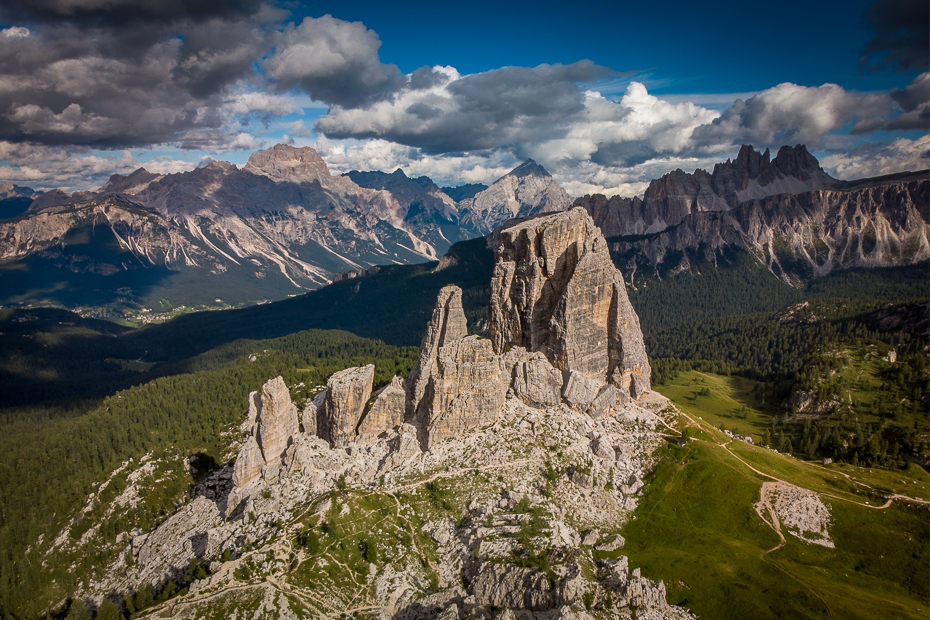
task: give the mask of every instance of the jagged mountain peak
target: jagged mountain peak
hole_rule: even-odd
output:
[[[510,172],[508,176],[524,177],[529,176],[551,177],[547,170],[532,159],[528,159],[519,166]]]
[[[474,231],[478,234],[487,234],[508,220],[527,216],[564,210],[571,204],[572,199],[552,176],[542,166],[529,158],[522,164],[496,181],[489,187],[459,202],[462,212],[461,225]]]
[[[244,167],[243,171],[268,177],[276,181],[298,182],[321,182],[332,177],[325,162],[315,149],[308,147],[295,147],[283,144],[277,144],[271,148],[253,153]]]
[[[794,182],[791,187],[778,188],[774,191],[763,192],[763,196],[778,193],[795,193],[800,190],[817,189],[829,186],[837,182],[821,168],[818,160],[807,150],[805,145],[799,144],[792,147],[784,145],[778,151],[773,160],[767,147],[764,152],[756,151],[752,145],[742,145],[735,160],[715,165],[712,175],[715,193],[725,197],[728,193],[748,190],[754,180],[761,187],[773,184],[781,179],[808,182],[809,187],[793,187],[798,185]],[[748,197],[740,196],[740,201],[753,197],[763,197],[754,195]],[[760,192],[753,187],[755,195]]]

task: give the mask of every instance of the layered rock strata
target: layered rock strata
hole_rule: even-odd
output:
[[[553,366],[564,372],[578,372],[599,383],[610,382],[634,398],[650,388],[650,372],[638,318],[629,301],[623,278],[610,259],[606,241],[584,209],[576,208],[566,212],[521,221],[501,231],[491,286],[490,333],[495,351],[500,354],[508,347],[521,346],[530,351],[543,353]]]

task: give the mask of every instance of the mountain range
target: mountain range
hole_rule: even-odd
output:
[[[544,169],[530,160],[483,191],[475,191],[458,204],[427,178],[410,179],[403,173],[355,172],[335,177],[314,149],[281,145],[253,154],[244,168],[218,161],[190,172],[158,176],[141,168],[127,176],[115,175],[99,190],[67,194],[56,189],[34,198],[27,211],[0,223],[0,280],[4,280],[5,302],[47,296],[68,306],[106,302],[105,293],[94,298],[87,292],[130,288],[130,297],[150,303],[164,296],[178,303],[211,303],[215,297],[238,303],[281,297],[330,283],[336,273],[361,272],[374,265],[406,264],[438,259],[454,242],[481,235],[513,217],[560,210],[570,205],[570,198]],[[81,282],[81,291],[74,291],[75,278]]]
[[[638,275],[689,271],[696,257],[714,264],[728,247],[749,251],[775,275],[794,285],[838,268],[911,264],[930,258],[927,174],[913,173],[849,182],[832,179],[803,145],[781,148],[775,157],[743,145],[736,159],[691,174],[677,170],[651,182],[642,198],[586,196],[573,200],[541,165],[529,159],[493,184],[440,188],[427,177],[410,178],[403,172],[356,171],[334,176],[316,150],[280,145],[253,154],[242,168],[218,160],[190,172],[158,176],[141,168],[128,176],[115,175],[99,190],[67,194],[57,189],[43,194],[11,185],[0,188],[12,217],[0,221],[0,302],[57,305],[160,312],[185,305],[246,304],[296,294],[347,276],[362,275],[375,266],[418,263],[440,258],[454,242],[489,234],[508,220],[584,206],[608,240],[613,257],[632,285]]]
[[[749,251],[775,275],[794,286],[839,269],[858,267],[883,267],[914,264],[930,259],[930,181],[926,172],[902,173],[854,181],[840,181],[829,176],[803,145],[781,148],[773,160],[768,150],[762,153],[743,145],[736,160],[716,165],[711,175],[700,169],[691,174],[676,170],[650,183],[642,199],[596,195],[579,198],[573,203],[586,209],[610,241],[616,261],[628,278],[640,273],[690,272],[695,257],[715,265],[727,248]]]

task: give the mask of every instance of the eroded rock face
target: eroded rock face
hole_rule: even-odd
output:
[[[396,427],[402,424],[404,420],[406,394],[404,388],[404,381],[401,377],[395,376],[390,383],[374,394],[372,405],[359,424],[357,433],[359,436],[367,434],[377,435],[382,432]]]
[[[319,420],[324,410],[327,391],[325,390],[315,396],[311,402],[307,403],[302,414],[301,420],[304,433],[310,435],[318,435]]]
[[[278,376],[265,384],[262,389],[261,398],[261,405],[258,412],[257,429],[256,438],[266,463],[279,459],[287,447],[290,439],[299,432],[298,416],[296,408],[291,400],[289,391],[282,377]]]
[[[233,484],[238,487],[246,484],[260,474],[265,462],[260,448],[254,436],[250,436],[240,450],[236,460],[233,476]]]
[[[558,370],[579,372],[599,383],[610,382],[634,397],[650,388],[650,372],[637,315],[630,304],[622,277],[611,261],[604,238],[583,208],[576,208],[569,211],[522,221],[501,231],[491,288],[490,329],[494,350],[499,354],[509,346],[521,346],[532,352],[541,352]]]
[[[356,429],[371,395],[375,368],[373,364],[362,367],[350,368],[333,374],[327,383],[325,408],[318,431],[323,439],[328,440],[333,447],[344,447],[356,437]]]
[[[428,437],[427,446],[432,446],[447,438],[463,434],[477,427],[494,422],[502,409],[509,380],[502,379],[500,367],[489,340],[474,335],[450,342],[439,349],[437,369],[428,386],[425,400],[429,403],[424,421]]]
[[[467,333],[467,324],[462,305],[462,290],[456,286],[446,286],[440,290],[432,316],[421,344],[419,358],[407,379],[406,421],[420,422],[425,414],[424,396],[432,376],[436,373],[439,349],[446,344],[465,337]]]

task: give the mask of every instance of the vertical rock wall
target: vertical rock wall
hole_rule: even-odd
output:
[[[522,221],[501,231],[491,288],[490,313],[490,333],[495,352],[501,355],[508,347],[521,346],[532,352],[542,352],[553,366],[565,372],[575,371],[601,383],[610,382],[634,397],[650,388],[650,373],[638,317],[629,302],[623,278],[611,261],[605,239],[584,209],[580,208]]]

